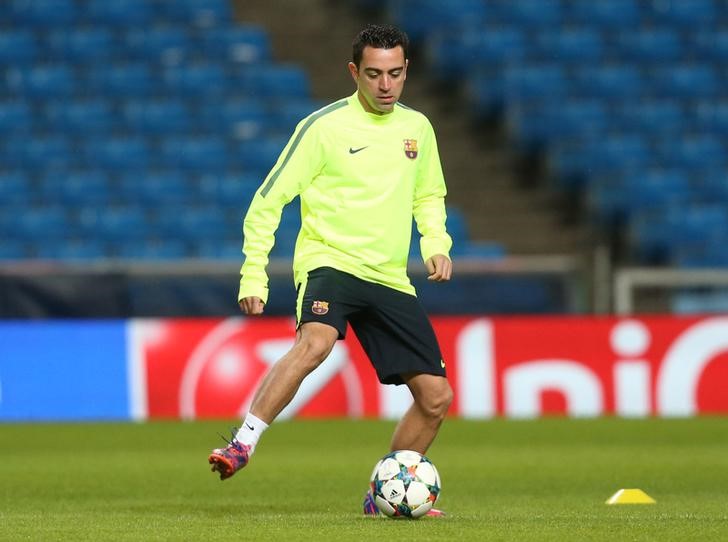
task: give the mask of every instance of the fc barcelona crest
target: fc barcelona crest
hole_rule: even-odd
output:
[[[324,315],[328,313],[329,309],[329,302],[321,301],[313,301],[312,307],[311,309],[314,314],[319,315]]]
[[[410,159],[414,159],[418,156],[417,140],[411,139],[404,139],[404,152],[406,156]]]

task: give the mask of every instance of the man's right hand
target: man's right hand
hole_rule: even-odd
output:
[[[258,315],[263,313],[265,304],[259,297],[253,296],[242,298],[242,300],[239,303],[241,309],[245,314],[250,315]]]

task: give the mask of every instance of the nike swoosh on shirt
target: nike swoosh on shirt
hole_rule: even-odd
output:
[[[365,149],[369,147],[367,146],[363,146],[365,147],[356,148],[356,149],[351,147],[349,148],[349,152],[350,154],[354,154],[360,152],[360,151]]]

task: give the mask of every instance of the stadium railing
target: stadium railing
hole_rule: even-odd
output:
[[[643,312],[700,313],[710,312],[721,313],[728,313],[728,269],[688,269],[666,268],[624,267],[615,270],[613,274],[612,296],[615,314],[625,316]]]
[[[241,314],[236,303],[240,263],[235,260],[202,260],[134,261],[117,259],[90,261],[4,261],[0,267],[0,318],[92,318],[237,316]],[[496,260],[470,257],[455,258],[456,281],[434,285],[427,281],[426,271],[418,256],[410,259],[409,274],[423,304],[431,314],[582,314],[591,311],[589,292],[592,273],[589,263],[578,257],[555,255],[551,256],[507,256]],[[272,259],[269,264],[270,294],[265,314],[276,316],[294,315],[296,294],[293,282],[290,258]],[[153,252],[158,249],[153,246],[147,248]]]

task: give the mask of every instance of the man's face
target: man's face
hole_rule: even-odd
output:
[[[406,77],[407,61],[404,57],[404,52],[401,46],[389,49],[374,48],[366,45],[362,53],[362,57],[358,70],[354,63],[350,62],[348,66],[352,76],[357,85],[359,98],[365,110],[372,113],[381,114],[390,113],[401,95]]]

